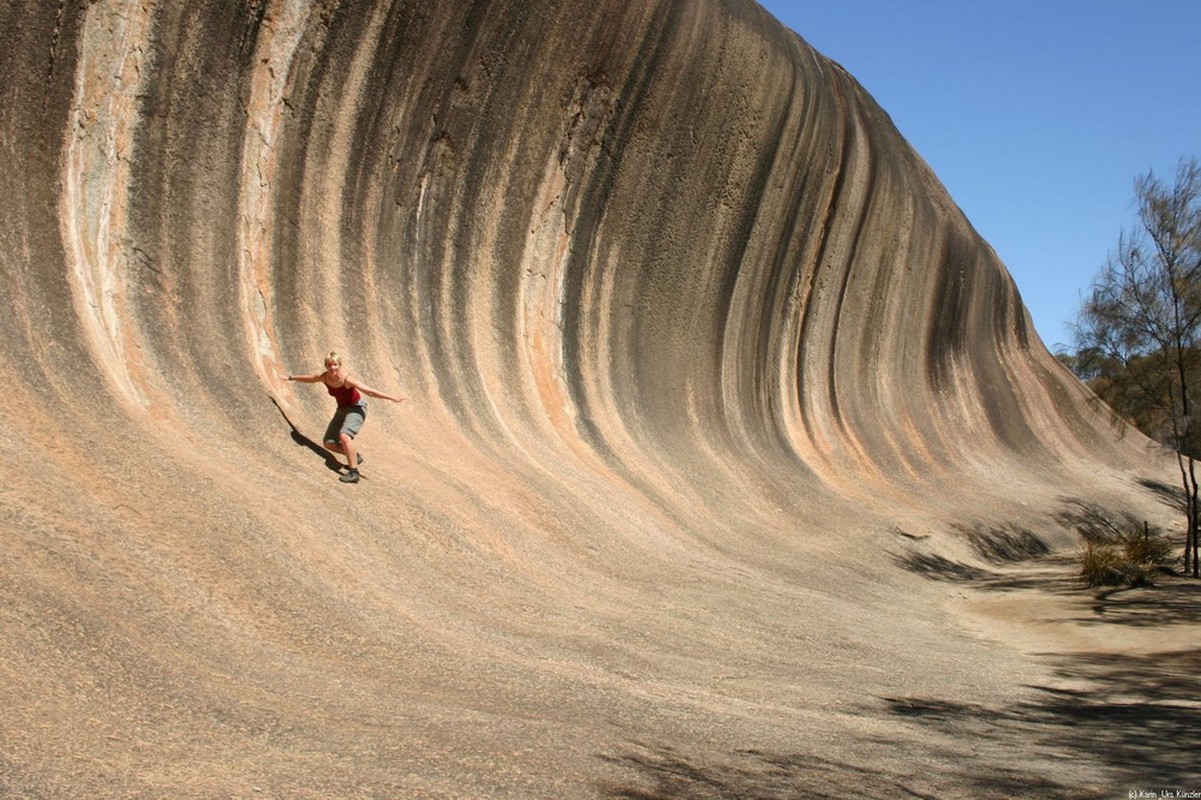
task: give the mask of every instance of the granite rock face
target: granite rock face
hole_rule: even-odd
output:
[[[1075,543],[1056,513],[1088,502],[1139,504],[1138,477],[1163,477],[1139,435],[1118,429],[1038,342],[1012,280],[927,167],[858,83],[751,2],[640,0],[65,2],[10,0],[0,10],[0,270],[5,462],[0,677],[0,790],[19,796],[624,796],[716,769],[730,791],[789,791],[819,777],[836,794],[866,769],[914,791],[971,790],[973,778],[939,744],[869,720],[880,696],[937,691],[968,700],[1006,698],[1031,667],[1016,654],[999,654],[944,621],[945,585],[914,565],[970,575],[1004,544],[1014,558]],[[341,486],[317,444],[333,405],[323,390],[277,377],[318,371],[328,350],[342,351],[353,374],[408,403],[372,401],[360,444],[368,457],[359,486]],[[1067,767],[1032,754],[1029,769],[1068,783]]]

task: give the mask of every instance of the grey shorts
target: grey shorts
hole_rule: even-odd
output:
[[[366,403],[360,405],[338,408],[328,426],[324,435],[324,442],[335,444],[340,443],[340,434],[344,433],[353,439],[360,430],[365,421],[366,411]]]

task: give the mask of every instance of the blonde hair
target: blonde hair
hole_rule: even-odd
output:
[[[341,355],[335,351],[331,351],[324,359],[324,365],[328,368],[331,364],[342,365],[343,361]]]

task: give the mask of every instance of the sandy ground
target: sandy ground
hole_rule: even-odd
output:
[[[1000,647],[1020,651],[1042,672],[1029,701],[1007,708],[943,708],[935,701],[909,699],[904,712],[942,724],[971,717],[990,728],[987,738],[1019,747],[1037,738],[1053,738],[1066,757],[1098,757],[1122,776],[1117,784],[1089,781],[1080,787],[1085,794],[1104,797],[1163,796],[1194,796],[1201,788],[1193,744],[1201,714],[1201,584],[1191,579],[1162,573],[1153,586],[1084,590],[1074,578],[1071,559],[1059,557],[1007,572],[954,595],[947,605],[969,630]]]

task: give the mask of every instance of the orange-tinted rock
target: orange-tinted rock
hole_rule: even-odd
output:
[[[879,697],[938,694],[970,704],[1007,702],[1036,667],[966,636],[942,615],[947,588],[902,565],[981,562],[964,530],[1027,531],[1053,549],[1075,543],[1053,515],[1081,502],[1170,513],[1138,493],[1139,477],[1170,478],[1137,434],[1117,428],[1037,341],[1012,280],[933,175],[855,80],[749,2],[375,2],[17,3],[0,12],[0,256],[3,461],[0,585],[0,792],[23,796],[590,796],[603,791],[686,791],[670,776],[711,776],[731,794],[789,793],[818,779],[829,795],[861,789],[861,768],[918,792],[972,793],[943,732],[912,733],[879,709]],[[360,444],[369,457],[358,486],[340,485],[316,448],[332,406],[322,388],[282,382],[277,374],[316,372],[332,349],[370,386],[411,397],[400,407],[373,399]],[[1026,751],[1019,768],[1067,784],[1063,763]]]

